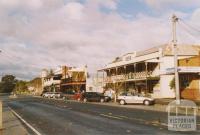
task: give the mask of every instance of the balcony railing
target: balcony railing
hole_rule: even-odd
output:
[[[86,78],[65,78],[67,79],[62,79],[61,83],[66,83],[79,82],[85,82],[86,80]]]
[[[147,71],[149,72],[143,72],[131,73],[120,75],[118,75],[106,77],[104,81],[108,83],[113,83],[123,81],[130,80],[134,79],[133,80],[141,79],[145,79],[149,77],[153,77],[155,75],[151,74],[154,72],[150,71]]]
[[[50,81],[45,81],[44,84],[44,86],[48,86],[60,84],[61,81],[59,80],[48,80]]]

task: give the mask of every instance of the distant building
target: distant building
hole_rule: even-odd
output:
[[[42,85],[43,91],[60,91],[60,86],[62,74],[62,69],[63,68],[59,67],[53,70],[51,70],[43,69],[41,75]]]
[[[86,89],[87,92],[96,92],[103,93],[104,92],[103,85],[103,78],[98,76],[93,75],[89,75],[91,76],[87,78]]]
[[[59,68],[49,70],[45,69],[43,69],[41,75],[42,87],[43,91],[60,91],[66,93],[82,91],[86,91],[87,70],[87,67],[75,67],[63,66],[57,67]]]
[[[159,46],[142,51],[135,52],[126,54],[113,60],[113,61],[103,68],[98,71],[103,73],[103,80],[105,90],[110,88],[114,90],[118,93],[124,91],[129,91],[135,93],[139,93],[147,95],[150,95],[155,98],[175,98],[175,92],[173,87],[174,71],[174,63],[173,46],[169,44],[165,45]],[[200,46],[196,45],[178,45],[178,52],[179,74],[181,94],[181,98],[187,98],[189,97],[193,99],[199,99],[200,91],[199,92],[200,86],[200,75],[199,77],[200,69],[200,60],[199,56]],[[190,96],[194,94],[197,96]]]
[[[87,67],[71,67],[63,66],[62,69],[61,87],[61,91],[67,93],[69,92],[70,94],[71,91],[76,92],[86,91],[86,87],[87,71]]]
[[[28,81],[28,85],[26,86],[28,86],[28,90],[34,95],[40,95],[42,92],[43,91],[42,86],[42,82],[41,78],[37,77],[38,78],[35,78],[29,82]]]

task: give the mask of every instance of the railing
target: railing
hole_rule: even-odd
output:
[[[48,80],[50,81],[45,81],[44,84],[44,86],[51,86],[53,84],[60,84],[61,81],[59,80]]]
[[[150,72],[140,72],[134,73],[130,73],[126,75],[126,79],[144,79],[148,77],[151,77],[152,75],[152,71],[148,71]]]
[[[145,79],[149,77],[153,77],[153,74],[152,73],[154,72],[150,71],[147,72],[143,71],[145,72],[130,73],[128,74],[118,75],[106,77],[104,81],[108,83],[113,83],[121,81],[129,80],[136,79],[134,80],[141,79]]]
[[[85,82],[86,80],[86,78],[67,78],[65,79],[61,79],[63,80],[60,82],[65,83],[80,82]]]

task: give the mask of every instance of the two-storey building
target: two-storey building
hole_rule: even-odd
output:
[[[60,86],[62,74],[61,70],[62,71],[60,67],[59,67],[53,70],[51,70],[43,69],[41,74],[42,86],[43,91],[60,91]]]
[[[105,89],[112,88],[118,93],[122,91],[129,91],[135,93],[142,93],[148,95],[150,95],[155,98],[175,98],[175,93],[173,85],[174,81],[174,63],[173,46],[169,44],[155,47],[142,51],[128,53],[120,57],[115,58],[112,62],[108,64],[97,72],[103,72],[104,79],[103,80]],[[183,82],[181,80],[186,76],[196,76],[190,79],[194,80],[198,80],[199,85],[199,77],[200,67],[198,66],[187,65],[187,69],[183,64],[185,59],[190,59],[190,58],[199,56],[200,46],[196,45],[178,45],[178,51],[179,69],[180,85],[182,89]]]
[[[67,93],[71,91],[77,92],[80,91],[85,91],[86,89],[87,70],[87,67],[71,67],[63,66],[62,69],[61,87],[61,91]]]

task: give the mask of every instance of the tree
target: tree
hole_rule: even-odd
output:
[[[2,77],[0,84],[0,92],[3,93],[9,93],[13,91],[15,87],[15,86],[17,79],[16,81],[15,76],[11,75],[6,75]]]
[[[16,81],[18,82],[16,83],[14,91],[17,93],[21,93],[28,92],[27,82],[22,80],[18,80],[20,81]]]
[[[169,87],[170,85],[170,89],[174,89],[175,87],[175,78],[173,78],[170,82]]]

